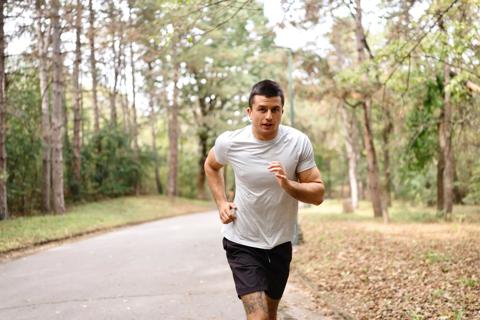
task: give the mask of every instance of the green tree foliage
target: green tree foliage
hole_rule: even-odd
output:
[[[9,74],[7,90],[8,104],[7,109],[8,119],[6,147],[8,156],[7,166],[9,175],[8,176],[7,184],[9,208],[12,213],[19,212],[32,212],[39,208],[41,197],[40,185],[41,181],[41,130],[40,125],[41,121],[40,104],[40,97],[39,80],[36,73],[28,69]]]
[[[135,158],[135,154],[130,142],[130,137],[119,129],[106,127],[92,137],[82,150],[82,156],[83,188],[82,193],[92,198],[105,197],[114,197],[134,193],[137,182],[142,179],[142,175],[145,175],[145,170],[151,161],[147,152],[142,152],[140,158],[140,162]]]
[[[468,183],[470,186],[469,194],[467,196],[465,200],[467,203],[476,204],[480,203],[480,161],[477,160],[473,170],[472,174],[469,179]]]
[[[8,96],[8,137],[6,146],[8,154],[8,196],[11,212],[17,214],[26,214],[39,211],[41,207],[41,171],[42,167],[41,146],[41,120],[39,79],[34,69],[29,68],[21,72],[16,72],[9,75],[7,92]],[[64,155],[67,164],[65,169],[67,190],[76,190],[75,197],[73,192],[67,193],[67,200],[72,201],[86,199],[96,199],[104,197],[114,197],[134,193],[136,183],[144,177],[151,164],[151,160],[148,150],[143,150],[140,155],[140,159],[136,159],[133,150],[129,135],[119,129],[114,129],[106,127],[97,134],[88,138],[82,150],[82,180],[80,184],[73,186],[73,180],[68,165],[72,160],[72,148],[64,148]]]
[[[417,108],[413,108],[408,115],[406,124],[407,130],[413,134],[406,149],[406,159],[407,170],[417,173],[425,168],[435,157],[438,150],[438,143],[437,139],[438,129],[438,120],[440,111],[443,104],[443,80],[440,76],[433,81],[427,81],[424,87],[426,94],[422,105]]]

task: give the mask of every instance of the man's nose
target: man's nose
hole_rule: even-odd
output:
[[[271,118],[272,120],[272,111],[270,110],[268,110],[266,114],[266,119],[270,120]]]

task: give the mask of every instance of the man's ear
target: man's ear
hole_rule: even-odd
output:
[[[251,112],[252,112],[252,108],[250,106],[246,108],[246,111],[249,118],[250,118]]]

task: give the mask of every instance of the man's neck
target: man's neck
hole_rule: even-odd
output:
[[[252,132],[254,136],[257,140],[265,141],[269,141],[274,139],[277,137],[279,130],[279,129],[271,134],[267,135],[263,135],[256,132],[254,128],[252,126]]]

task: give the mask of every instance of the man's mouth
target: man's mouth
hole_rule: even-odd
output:
[[[265,124],[261,124],[262,128],[269,129],[273,127],[273,124],[271,123],[263,123]]]

